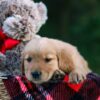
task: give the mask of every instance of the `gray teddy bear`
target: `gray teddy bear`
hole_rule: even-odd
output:
[[[29,0],[0,0],[0,27],[3,31],[3,33],[8,37],[17,40],[21,41],[20,42],[18,45],[11,49],[6,51],[4,54],[1,51],[0,54],[0,77],[2,78],[6,78],[6,76],[11,75],[21,74],[20,68],[21,64],[21,53],[23,50],[23,49],[27,42],[31,40],[32,38],[37,37],[39,38],[39,36],[35,35],[40,29],[41,26],[46,23],[47,17],[47,11],[46,7],[42,2],[38,3],[33,2],[35,1]]]

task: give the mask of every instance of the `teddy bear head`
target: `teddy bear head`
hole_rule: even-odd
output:
[[[33,2],[35,1],[29,0],[0,0],[0,28],[2,28],[4,33],[9,37],[14,39],[21,40],[21,39],[24,40],[24,39],[29,40],[37,33],[43,24],[45,24],[45,23],[47,19],[47,11],[46,7],[42,2],[38,3]]]

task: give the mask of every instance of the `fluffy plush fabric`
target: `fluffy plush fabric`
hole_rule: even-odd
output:
[[[14,66],[17,66],[18,62],[18,58],[20,61],[19,56],[19,54],[18,56],[16,49],[15,51],[13,50],[14,51],[10,50],[14,48],[20,43],[20,41],[12,39],[6,36],[2,31],[1,29],[0,31],[1,42],[0,49],[0,77],[3,77],[10,74],[14,71],[15,67]],[[13,56],[16,55],[17,55],[17,57]],[[14,62],[15,59],[17,61]],[[14,64],[15,62],[15,65]],[[17,70],[17,67],[16,68]],[[18,68],[19,70],[19,67]]]
[[[21,67],[20,69],[21,65],[21,53],[24,47],[28,41],[26,41],[22,42],[8,37],[9,36],[4,35],[6,34],[1,31],[3,30],[0,30],[0,37],[2,37],[0,48],[0,79],[1,77],[3,78],[7,76],[8,75],[17,75],[21,74]],[[40,37],[36,35],[35,37],[39,38]]]
[[[47,10],[45,6],[42,2],[38,3],[36,3],[31,0],[0,0],[0,26],[3,27],[4,32],[9,36],[13,38],[20,39],[18,38],[22,38],[19,36],[23,36],[19,33],[25,34],[25,33],[33,35],[39,31],[40,27],[44,24],[47,19]]]
[[[20,71],[21,59],[21,53],[23,49],[27,42],[28,42],[33,38],[37,36],[35,35],[39,30],[42,25],[46,22],[47,18],[47,11],[46,7],[42,2],[38,3],[36,3],[32,0],[0,0],[0,77],[3,77],[9,75],[13,75],[20,74],[21,70]]]
[[[69,84],[68,81],[68,76],[66,75],[63,81],[61,80],[60,82],[56,83],[47,83],[40,85],[36,85],[27,80],[25,77],[19,77],[21,76],[13,77],[8,78],[10,79],[4,80],[3,81],[11,98],[11,100],[99,100],[100,96],[100,76],[98,76],[92,73],[91,73],[87,75],[87,79],[82,83],[78,84],[74,84],[74,86],[73,88],[73,84]]]

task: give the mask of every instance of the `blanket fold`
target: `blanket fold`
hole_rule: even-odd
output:
[[[27,78],[23,76],[9,77],[8,79],[4,79],[3,81],[6,88],[11,98],[11,100],[100,100],[100,76],[99,76],[95,74],[91,73],[87,75],[87,79],[82,83],[78,84],[74,84],[74,86],[72,86],[73,84],[68,83],[68,75],[65,76],[63,80],[57,83],[50,83],[50,82],[40,85],[36,85],[33,83],[32,83],[26,79]]]

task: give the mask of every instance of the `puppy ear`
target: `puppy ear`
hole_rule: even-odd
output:
[[[52,40],[53,43],[51,44],[53,44],[55,49],[57,53],[59,67],[61,70],[68,73],[77,68],[77,69],[81,69],[81,70],[86,72],[90,69],[88,69],[88,65],[84,58],[81,56],[76,47],[67,43],[61,42],[63,41],[56,40]]]
[[[24,64],[24,53],[22,51],[21,56],[21,69],[22,75],[25,75]]]

